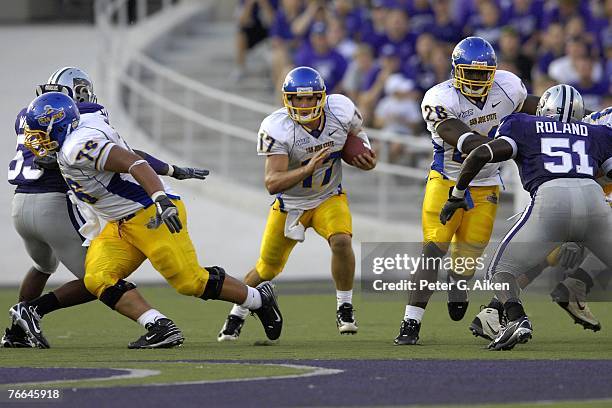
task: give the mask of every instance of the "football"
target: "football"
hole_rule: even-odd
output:
[[[342,159],[346,164],[352,165],[353,158],[358,155],[367,152],[372,154],[370,147],[361,139],[353,134],[349,134],[343,147],[342,152]]]

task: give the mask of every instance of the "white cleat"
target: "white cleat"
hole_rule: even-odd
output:
[[[571,316],[575,323],[582,325],[585,330],[588,329],[596,332],[601,329],[601,324],[591,312],[586,301],[586,286],[584,282],[575,278],[568,277],[560,282],[551,293],[552,299]]]
[[[337,326],[340,334],[356,334],[358,331],[358,326],[356,321],[354,317],[354,312],[352,304],[348,303],[344,303],[337,309],[336,320]]]
[[[481,337],[491,341],[497,337],[502,329],[501,321],[498,310],[494,308],[485,307],[478,313],[472,322],[469,327],[474,336]]]

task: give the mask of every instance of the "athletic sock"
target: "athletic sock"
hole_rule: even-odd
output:
[[[425,309],[417,306],[407,305],[406,305],[404,317],[404,320],[412,319],[415,320],[420,323],[423,317],[425,310]]]
[[[340,306],[345,303],[352,304],[352,299],[353,291],[352,289],[347,291],[343,291],[337,290],[336,292],[337,304],[337,308],[338,310]]]
[[[255,310],[259,309],[262,305],[262,301],[260,292],[256,289],[249,286],[247,286],[248,291],[246,299],[240,306],[249,310]]]
[[[168,318],[155,309],[149,309],[140,316],[137,320],[137,322],[141,325],[146,328],[146,324],[153,323],[158,320],[164,318]]]
[[[53,292],[50,292],[32,301],[28,302],[28,306],[31,306],[35,308],[39,316],[42,317],[46,314],[52,312],[61,308],[59,301],[56,296]]]
[[[504,308],[509,321],[514,321],[526,315],[522,305],[519,299],[511,299],[504,303]]]
[[[235,304],[232,308],[229,315],[233,315],[239,317],[244,320],[247,316],[249,313],[249,309],[242,307],[239,305]]]
[[[489,308],[493,308],[498,310],[498,312],[502,313],[504,310],[503,304],[495,297],[493,297],[487,306]]]
[[[579,267],[576,271],[568,275],[569,277],[577,279],[583,282],[586,286],[586,293],[588,294],[591,288],[593,287],[594,283],[592,277],[586,271]]]

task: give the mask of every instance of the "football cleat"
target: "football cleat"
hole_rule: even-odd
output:
[[[412,319],[402,321],[399,333],[394,342],[395,345],[415,345],[419,338],[419,334],[421,323],[416,320]]]
[[[149,323],[144,327],[149,331],[134,342],[128,344],[128,349],[140,349],[163,348],[171,348],[183,344],[184,338],[180,330],[170,319],[164,318],[160,318],[153,323]]]
[[[49,343],[43,334],[40,325],[41,318],[37,312],[36,307],[28,306],[27,302],[21,302],[11,307],[8,314],[12,317],[13,325],[17,325],[22,328],[29,338],[32,343],[36,345],[36,347],[46,349],[51,347]]]
[[[584,282],[575,278],[568,277],[557,284],[551,293],[552,300],[567,312],[576,324],[580,324],[585,330],[588,329],[596,332],[601,329],[601,324],[592,313],[586,301],[586,286]]]
[[[447,306],[449,315],[453,321],[459,321],[463,319],[468,308],[469,303],[468,300],[468,294],[466,289],[461,289],[457,286],[457,282],[452,282],[455,284],[452,284],[447,292],[448,298]],[[447,283],[452,283],[450,276],[451,275],[447,275]]]
[[[239,337],[243,326],[246,321],[238,316],[230,314],[227,318],[221,330],[218,335],[217,339],[219,342],[228,341],[236,341]]]
[[[9,328],[5,329],[5,333],[0,341],[0,346],[6,348],[35,348],[36,345],[32,343],[27,334],[19,326],[13,325]]]
[[[481,311],[476,316],[468,328],[474,336],[484,338],[490,341],[494,340],[497,336],[503,325],[504,316],[500,316],[498,309],[487,307],[481,307]]]
[[[269,282],[264,282],[256,287],[260,294],[262,301],[262,306],[258,309],[252,311],[258,317],[264,328],[266,335],[269,340],[275,340],[279,338],[281,334],[283,323],[282,317],[276,298],[273,287]]]
[[[523,344],[532,338],[532,332],[533,332],[531,324],[527,316],[523,316],[515,321],[510,321],[506,326],[501,329],[500,333],[488,346],[489,349],[494,350],[512,350],[516,344]]]
[[[352,304],[348,303],[343,303],[338,309],[336,315],[336,321],[338,329],[341,334],[356,334],[358,330],[358,326],[356,321],[354,317],[354,310]]]

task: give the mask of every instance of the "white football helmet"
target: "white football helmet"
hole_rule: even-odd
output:
[[[47,84],[57,84],[69,87],[72,91],[74,102],[97,102],[97,98],[93,91],[93,82],[87,73],[80,69],[75,67],[63,67],[54,72],[47,81]]]
[[[583,99],[579,92],[574,87],[564,84],[556,85],[546,90],[540,98],[535,115],[548,117],[562,122],[581,121],[584,115],[584,106]]]

